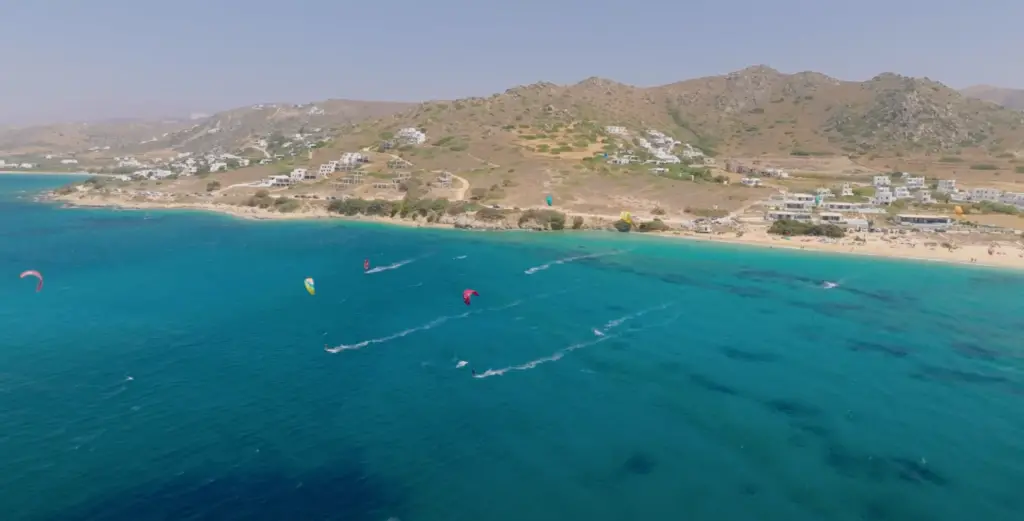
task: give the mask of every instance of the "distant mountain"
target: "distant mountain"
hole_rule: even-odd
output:
[[[0,155],[97,154],[105,156],[140,154],[151,152],[181,152],[236,151],[274,134],[291,135],[303,130],[329,134],[364,119],[386,116],[412,106],[406,103],[370,102],[347,100],[327,100],[308,104],[270,103],[234,109],[210,115],[194,114],[189,118],[150,120],[119,120],[91,123],[74,123],[0,129]]]
[[[1019,110],[1024,110],[1024,89],[1017,89],[1003,88],[986,85],[978,85],[962,89],[960,92],[966,96],[992,102],[1010,109]]]

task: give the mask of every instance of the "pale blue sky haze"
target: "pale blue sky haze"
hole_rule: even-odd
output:
[[[958,88],[978,83],[1024,87],[1020,50],[1024,48],[1024,3],[1019,0],[860,0],[852,3],[803,0],[603,0],[522,0],[511,2],[448,0],[370,2],[345,0],[91,0],[2,1],[4,46],[0,47],[0,125],[121,117],[180,116],[262,102],[302,102],[330,98],[415,101],[485,95],[541,80],[567,84],[595,75],[643,87],[727,72],[763,63],[787,73],[813,69],[842,79],[864,80],[884,71],[928,77]]]

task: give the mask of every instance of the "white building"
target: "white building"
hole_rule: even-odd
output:
[[[296,168],[290,173],[290,178],[297,181],[304,180],[307,176],[308,170],[304,168]]]
[[[326,177],[335,171],[336,162],[334,166],[330,163],[327,163],[320,165],[317,172],[319,177]]]
[[[849,183],[845,183],[841,185],[840,194],[841,197],[850,197],[854,196],[854,191],[853,193],[852,187]]]
[[[894,194],[886,187],[879,187],[871,201],[873,204],[880,205],[887,205],[891,204],[894,200]]]
[[[210,172],[227,171],[227,164],[224,162],[215,162],[210,164],[209,168]]]
[[[1000,202],[1007,204],[1016,206],[1020,207],[1024,207],[1024,193],[1004,192],[1000,198]]]
[[[937,191],[941,193],[951,193],[957,191],[956,183],[956,179],[945,179],[943,180],[939,180],[937,184]]]
[[[351,166],[368,161],[364,154],[356,152],[347,152],[341,155],[339,162],[340,165]]]
[[[926,181],[925,177],[905,177],[905,185],[908,189],[913,190],[917,190],[922,189],[926,186]]]
[[[62,164],[68,165],[71,164],[78,164],[78,160],[74,159],[64,159],[59,162]]]
[[[296,180],[295,178],[284,175],[277,175],[270,178],[272,186],[289,186],[295,184]],[[295,172],[293,171],[293,175],[294,177]],[[304,170],[302,169],[296,169],[299,170]]]
[[[745,186],[752,187],[757,187],[761,186],[761,180],[756,178],[741,178],[741,184]]]
[[[396,137],[407,144],[418,145],[424,143],[426,140],[426,134],[415,128],[410,127],[408,128],[403,128],[397,132]]]
[[[834,193],[829,189],[824,187],[820,187],[815,190],[815,195],[823,199],[835,197]]]
[[[886,175],[877,175],[873,177],[873,186],[877,188],[880,187],[886,187],[891,186],[891,178]]]
[[[930,192],[926,190],[923,190],[915,192],[915,199],[917,203],[922,204],[931,204],[936,203]]]
[[[999,201],[1002,194],[1002,190],[991,188],[976,188],[971,190],[970,197],[972,201],[986,201],[995,202]]]
[[[893,195],[894,199],[909,199],[913,197],[913,196],[908,188],[904,186],[898,186],[900,187],[895,187]]]
[[[683,145],[683,150],[679,153],[683,158],[690,159],[695,159],[705,157],[703,151],[690,145],[691,144],[687,143]]]
[[[628,134],[627,128],[620,126],[605,126],[605,130],[608,134],[617,135],[623,136]]]

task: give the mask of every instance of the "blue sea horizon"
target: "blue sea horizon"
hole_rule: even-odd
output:
[[[1024,364],[1022,275],[1014,271],[599,233],[472,233],[334,221],[256,222],[201,212],[70,209],[33,201],[34,195],[75,177],[0,175],[0,320],[5,340],[0,351],[0,506],[4,521],[169,520],[608,520],[1019,520],[1024,507],[1018,484],[1024,481]],[[42,292],[17,275],[30,268],[46,276]],[[469,307],[460,298],[467,287],[479,291]],[[303,290],[304,278],[316,279],[316,296]],[[822,280],[840,281],[840,287],[824,290]]]

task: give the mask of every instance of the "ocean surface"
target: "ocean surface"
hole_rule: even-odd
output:
[[[0,176],[0,516],[5,521],[303,521],[307,520],[432,521],[838,520],[1019,521],[1024,513],[1024,276],[1006,271],[689,242],[605,233],[475,233],[334,222],[250,222],[204,213],[68,209],[32,201],[32,194],[67,180],[53,177]],[[29,268],[44,273],[44,289],[17,276]],[[467,287],[480,292],[468,308],[461,299]],[[302,287],[306,276],[316,279],[315,297]],[[841,283],[826,291],[823,279]]]

